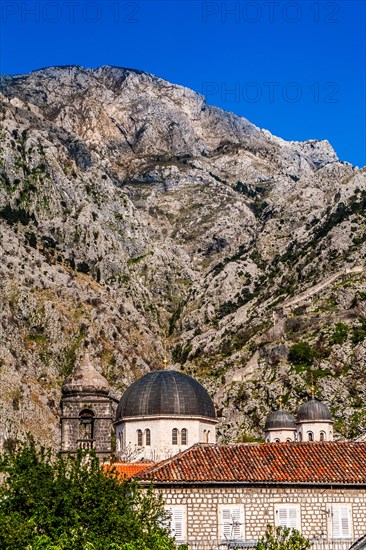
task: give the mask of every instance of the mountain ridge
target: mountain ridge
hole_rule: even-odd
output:
[[[318,391],[332,408],[342,435],[357,436],[357,425],[365,421],[365,390],[355,387],[355,371],[365,381],[363,333],[366,289],[363,273],[348,275],[310,300],[302,313],[281,313],[281,303],[341,269],[363,266],[366,252],[365,201],[365,172],[339,160],[327,141],[288,142],[256,127],[244,118],[207,105],[203,97],[189,89],[134,71],[124,78],[106,65],[97,69],[74,69],[72,83],[64,71],[57,71],[57,79],[37,70],[15,81],[3,78],[0,209],[2,266],[0,292],[4,306],[1,316],[0,372],[4,389],[0,433],[4,442],[27,429],[45,441],[57,441],[59,386],[81,352],[82,339],[88,337],[94,362],[118,394],[139,375],[162,364],[164,341],[167,337],[172,365],[196,376],[208,387],[219,410],[221,437],[259,438],[265,415],[274,407],[281,392],[292,411],[309,392],[310,369],[317,371]],[[292,363],[290,352],[295,343],[306,343],[314,353],[310,364]],[[345,336],[337,337],[337,322],[345,326]],[[347,399],[350,405],[343,412],[342,403]]]

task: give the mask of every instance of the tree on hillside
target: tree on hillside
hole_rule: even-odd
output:
[[[76,455],[60,455],[53,459],[50,451],[43,448],[38,449],[33,441],[22,444],[18,451],[9,450],[0,457],[0,548],[7,550],[150,550],[173,550],[175,546],[165,527],[166,518],[161,501],[150,489],[144,491],[133,482],[119,480],[115,470],[102,471],[97,457],[93,454],[82,452]]]
[[[265,534],[261,539],[256,546],[256,550],[305,550],[310,548],[310,542],[304,537],[301,534],[298,530],[282,527],[276,527],[268,526]]]

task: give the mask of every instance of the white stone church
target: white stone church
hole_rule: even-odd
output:
[[[216,434],[215,427],[218,422],[213,402],[205,388],[192,377],[174,370],[160,370],[147,373],[127,388],[118,404],[111,395],[108,381],[92,366],[87,350],[82,361],[65,381],[62,388],[61,443],[61,451],[74,451],[78,448],[93,448],[100,456],[108,456],[114,451],[123,461],[151,461],[156,462],[170,457],[198,443],[216,443]],[[305,441],[333,441],[333,424],[328,408],[321,402],[313,397],[299,408],[296,418],[281,408],[271,413],[267,419],[265,426],[265,439],[267,443]],[[115,439],[115,449],[111,448]]]

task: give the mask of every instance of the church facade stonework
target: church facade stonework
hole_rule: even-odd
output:
[[[86,351],[80,364],[66,379],[62,387],[61,416],[60,420],[61,428],[61,452],[75,452],[79,449],[94,449],[100,458],[108,458],[112,453],[113,426],[116,404],[109,394],[109,385],[107,381],[92,365],[88,354]]]

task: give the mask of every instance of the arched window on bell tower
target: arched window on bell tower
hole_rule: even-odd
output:
[[[94,446],[94,412],[89,409],[82,409],[79,415],[80,424],[79,428],[79,432],[78,447],[84,449],[92,449]]]

